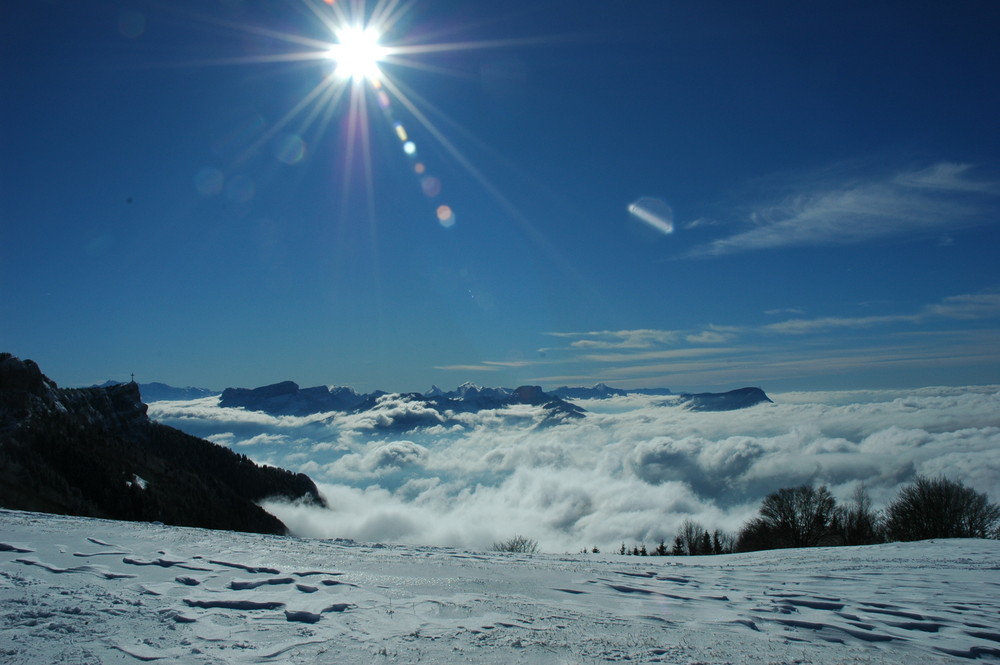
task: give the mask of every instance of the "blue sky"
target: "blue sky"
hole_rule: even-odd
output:
[[[866,388],[997,383],[1000,369],[1000,41],[1000,7],[993,3],[628,2],[619,6],[583,1],[355,3],[296,0],[104,1],[28,0],[0,8],[0,294],[0,349],[35,360],[61,385],[83,385],[113,378],[210,387],[251,386],[280,381],[419,391],[438,384],[660,386],[681,390]],[[339,15],[389,15],[378,93],[371,80],[344,80],[328,56]]]

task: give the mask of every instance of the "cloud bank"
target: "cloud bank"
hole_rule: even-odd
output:
[[[953,477],[1000,501],[1000,386],[917,390],[774,394],[775,404],[722,413],[692,413],[667,398],[636,396],[578,402],[590,412],[586,418],[546,428],[535,427],[541,417],[531,405],[462,415],[463,422],[448,429],[433,425],[397,437],[374,429],[361,417],[330,413],[306,418],[279,417],[212,406],[212,399],[151,404],[151,417],[235,448],[259,462],[279,465],[311,475],[331,505],[329,510],[276,502],[265,505],[296,533],[304,536],[483,548],[518,533],[538,540],[544,551],[576,551],[596,544],[604,550],[625,543],[669,541],[683,519],[694,519],[711,529],[735,530],[756,510],[763,496],[780,488],[805,483],[825,483],[845,501],[859,482],[866,483],[877,506],[885,504],[918,473]],[[406,401],[389,399],[394,410],[406,409]]]

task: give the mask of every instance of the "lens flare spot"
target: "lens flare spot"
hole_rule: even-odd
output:
[[[452,227],[455,223],[455,215],[449,205],[442,205],[437,208],[436,213],[439,222],[443,227],[448,228]]]
[[[656,230],[664,234],[671,234],[674,230],[672,209],[669,205],[660,199],[649,197],[642,197],[628,205],[628,210],[631,215]]]
[[[433,198],[439,195],[441,191],[441,181],[437,178],[433,176],[426,176],[421,179],[421,187],[424,194],[429,198]]]
[[[237,175],[229,180],[226,186],[226,196],[232,201],[238,203],[246,203],[252,200],[255,195],[255,185],[253,180],[247,176]]]
[[[275,146],[275,156],[281,162],[290,165],[297,164],[304,158],[306,150],[306,144],[298,135],[290,134],[282,137],[278,140]]]
[[[408,140],[408,136],[406,131],[404,127],[401,123],[397,122],[394,127],[396,134],[400,141],[404,142]]]
[[[137,39],[144,33],[146,21],[145,17],[141,12],[130,10],[122,12],[119,16],[118,21],[119,32],[125,37],[129,39]]]
[[[379,90],[377,96],[379,106],[384,110],[389,108],[390,104],[390,99],[387,93],[383,90]]]
[[[417,162],[414,166],[414,172],[419,175],[424,173],[426,169],[425,165],[421,162]]]
[[[224,175],[220,169],[213,167],[203,167],[195,176],[195,185],[196,189],[202,196],[209,197],[213,197],[218,195],[222,192],[224,183]]]
[[[416,152],[416,145],[411,141],[406,141],[403,146],[404,152],[408,155],[414,155]]]

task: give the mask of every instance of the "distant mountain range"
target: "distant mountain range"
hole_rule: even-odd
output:
[[[284,524],[258,506],[258,502],[276,496],[324,505],[315,485],[307,476],[272,467],[263,467],[228,449],[149,420],[136,383],[63,390],[45,376],[35,362],[0,352],[0,506],[13,509],[139,521],[157,521],[174,525],[278,534],[287,532]]]
[[[318,386],[303,388],[292,380],[254,388],[227,387],[220,395],[219,406],[265,412],[269,414],[303,416],[321,413],[347,413],[384,412],[373,427],[379,429],[405,430],[446,423],[453,414],[469,413],[518,405],[540,406],[546,413],[538,425],[549,426],[565,420],[585,417],[586,411],[573,400],[596,400],[633,395],[672,397],[670,402],[695,411],[726,411],[740,409],[771,401],[761,388],[743,388],[721,393],[676,394],[665,388],[621,389],[599,383],[591,387],[560,387],[548,392],[537,386],[522,386],[514,389],[483,387],[468,382],[448,392],[434,386],[422,393],[390,393],[383,391],[360,393],[349,386]],[[175,388],[159,382],[138,385],[144,401],[201,399],[220,393],[199,388]],[[389,404],[396,406],[401,402],[407,406],[402,412],[395,407],[392,416],[384,416]],[[109,381],[103,387],[116,384]]]
[[[219,394],[219,392],[203,388],[188,387],[180,388],[157,382],[137,384],[141,395],[142,401],[148,403],[159,401],[181,401],[198,399]],[[93,387],[105,388],[123,384],[117,381],[109,380],[104,383]]]
[[[351,388],[319,386],[303,389],[293,382],[287,381],[253,389],[228,388],[220,395],[219,406],[266,412],[273,415],[305,415],[327,412],[361,413],[368,412],[382,412],[383,417],[373,420],[377,429],[404,430],[445,423],[454,414],[509,407],[515,405],[541,406],[545,414],[539,425],[544,426],[555,424],[563,420],[584,417],[585,410],[535,386],[522,386],[515,389],[497,388],[481,388],[470,383],[464,384],[453,391],[444,392],[435,387],[425,393],[387,393],[380,391],[367,394],[359,394]]]
[[[566,399],[606,399],[618,396],[625,396],[631,394],[659,396],[668,396],[674,394],[671,390],[664,388],[624,389],[613,388],[601,382],[591,387],[561,387],[552,391],[553,394]]]

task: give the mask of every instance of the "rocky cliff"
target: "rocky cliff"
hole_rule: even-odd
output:
[[[722,393],[711,393],[683,394],[679,396],[686,409],[694,411],[727,411],[747,408],[762,403],[773,403],[763,390],[757,387],[746,387]]]
[[[148,420],[136,383],[95,388],[62,389],[45,376],[36,363],[3,352],[0,356],[0,507],[115,519],[157,521],[177,525],[278,534],[287,532],[283,524],[256,504],[265,498],[280,497],[323,503],[316,487],[307,476],[271,467],[262,467],[233,451]]]

